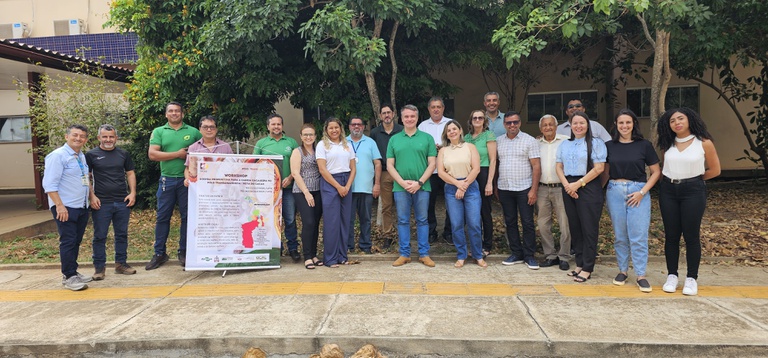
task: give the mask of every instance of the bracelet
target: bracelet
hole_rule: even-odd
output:
[[[579,180],[581,183],[581,187],[585,187],[586,186],[586,182],[582,179],[579,179]]]
[[[645,196],[647,192],[644,192],[642,189],[639,191],[642,196]]]

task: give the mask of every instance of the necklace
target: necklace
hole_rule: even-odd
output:
[[[691,134],[683,138],[681,138],[675,137],[675,141],[678,143],[684,143],[694,138],[696,136],[692,134]]]

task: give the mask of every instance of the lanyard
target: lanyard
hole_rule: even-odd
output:
[[[83,185],[86,186],[86,194],[84,200],[84,208],[88,208],[88,196],[87,191],[89,190],[88,186],[88,182],[87,171],[84,166],[79,153],[74,154],[80,168],[82,177],[81,178]]]
[[[359,148],[363,141],[362,139],[358,142],[357,146],[355,146],[355,142],[352,140],[350,140],[350,142],[352,145],[353,149],[356,155]]]

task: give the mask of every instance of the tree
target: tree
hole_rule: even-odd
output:
[[[652,0],[631,0],[625,1],[603,0],[554,0],[540,6],[540,2],[535,0],[523,0],[522,4],[510,6],[506,24],[498,29],[493,36],[493,42],[500,47],[510,67],[523,57],[530,55],[532,50],[542,51],[553,37],[560,37],[575,43],[584,37],[591,37],[600,33],[615,35],[620,31],[622,19],[631,16],[638,20],[641,25],[645,39],[654,55],[651,88],[651,120],[653,129],[664,108],[664,100],[671,75],[669,49],[670,41],[673,35],[680,33],[683,26],[693,27],[701,24],[711,16],[709,9],[693,0],[674,1]]]
[[[673,67],[680,77],[694,80],[714,90],[726,103],[735,115],[751,150],[758,158],[753,158],[746,149],[744,158],[763,165],[764,176],[768,177],[768,94],[768,24],[761,18],[768,10],[768,4],[762,1],[748,1],[728,2],[712,0],[708,4],[718,16],[705,27],[692,29],[684,34],[686,41],[679,41],[672,48]],[[743,79],[736,75],[736,69],[741,68],[760,68],[760,74]],[[753,111],[743,114],[737,105],[742,102],[754,103]],[[747,124],[747,116],[755,128],[751,130]]]

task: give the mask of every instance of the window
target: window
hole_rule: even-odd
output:
[[[665,99],[666,109],[682,107],[688,107],[699,113],[699,86],[684,86],[682,87],[669,87],[666,94]],[[633,89],[627,90],[627,106],[640,117],[650,117],[650,97],[651,92],[650,88],[644,88],[642,89]]]
[[[4,118],[0,117],[0,142],[27,142],[31,141],[30,118],[28,117],[6,117]]]
[[[558,118],[558,122],[562,123],[567,117],[565,113],[568,102],[575,99],[580,99],[585,107],[584,109],[587,115],[594,121],[597,117],[597,91],[583,91],[581,92],[545,93],[537,94],[529,94],[527,98],[527,111],[529,123],[538,123],[539,119],[545,114],[551,114]]]

